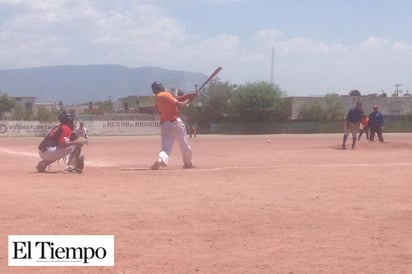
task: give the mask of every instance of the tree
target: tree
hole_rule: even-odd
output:
[[[298,116],[299,120],[300,119],[311,121],[322,121],[324,118],[324,113],[322,104],[318,101],[314,101],[310,102],[305,102],[302,106]]]
[[[299,113],[298,118],[301,119],[311,121],[328,122],[335,121],[341,119],[344,115],[344,107],[339,99],[339,95],[335,94],[329,94],[324,97],[324,103],[318,100],[304,103]]]
[[[290,101],[286,98],[281,98],[280,103],[280,105],[274,116],[274,120],[279,121],[287,121],[290,119],[291,115],[291,105]]]
[[[43,108],[40,108],[38,111],[36,118],[36,120],[39,120],[41,122],[52,122],[56,120],[56,114],[55,114],[52,112]]]
[[[107,100],[109,101],[98,102],[97,105],[98,103],[98,110],[102,113],[111,113],[112,111],[112,104],[111,100]]]
[[[216,122],[228,115],[230,102],[233,91],[237,86],[232,85],[228,82],[220,82],[216,81],[209,86],[207,93],[202,94],[198,101],[206,106],[205,111],[208,113],[211,120]]]
[[[233,94],[233,95],[230,99],[230,108],[232,115],[237,116],[237,120],[244,122],[264,122],[274,120],[275,114],[279,111],[281,104],[281,99],[282,93],[278,87],[268,82],[261,81],[259,82],[251,83],[239,86]]]
[[[289,102],[282,97],[282,93],[278,86],[265,82],[257,82],[239,86],[231,84],[228,82],[221,82],[215,79],[206,89],[202,91],[193,103],[181,112],[188,117],[189,123],[194,122],[207,127],[214,122],[230,121],[249,122],[263,122],[276,120],[279,121],[286,121],[290,115],[291,111]]]
[[[410,110],[406,115],[406,117],[408,120],[412,120],[412,105],[411,103]]]
[[[325,96],[324,117],[324,121],[334,121],[339,120],[344,116],[345,112],[344,107],[341,102],[339,98],[339,95],[335,94],[329,94]]]
[[[15,101],[9,98],[7,94],[0,94],[0,119],[3,119],[4,114],[8,112],[11,112],[15,106]]]
[[[236,87],[228,82],[222,82],[215,80],[210,83],[206,89],[203,89],[193,103],[190,104],[188,108],[183,109],[182,112],[184,115],[188,116],[189,122],[195,122],[204,126],[208,126],[212,122],[218,122],[224,120],[228,116],[229,110],[229,104],[231,95]]]
[[[33,110],[29,109],[25,109],[20,105],[16,104],[14,108],[13,114],[12,117],[13,120],[33,120],[34,118],[34,114]]]

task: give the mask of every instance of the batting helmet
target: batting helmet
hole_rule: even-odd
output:
[[[156,94],[160,92],[165,90],[165,89],[161,82],[157,81],[155,82],[153,82],[151,86],[153,93]]]

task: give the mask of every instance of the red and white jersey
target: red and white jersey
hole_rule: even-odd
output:
[[[69,126],[62,124],[62,132],[59,137],[58,142],[61,143],[66,143],[70,141],[71,134],[72,132]]]

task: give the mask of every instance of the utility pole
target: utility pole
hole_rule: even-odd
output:
[[[274,67],[275,51],[275,44],[273,43],[272,49],[271,64],[271,84],[275,83],[274,82]]]
[[[400,95],[399,94],[399,87],[402,85],[400,84],[395,84],[394,87],[396,88],[395,93],[396,91],[396,96]]]

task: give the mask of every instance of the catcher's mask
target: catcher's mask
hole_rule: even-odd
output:
[[[74,127],[74,115],[71,113],[68,114],[64,111],[63,111],[59,113],[58,118],[59,122],[62,124],[68,125],[73,131]]]
[[[66,112],[64,111],[63,111],[59,113],[58,118],[59,122],[63,124],[67,124],[68,120],[68,116]]]

